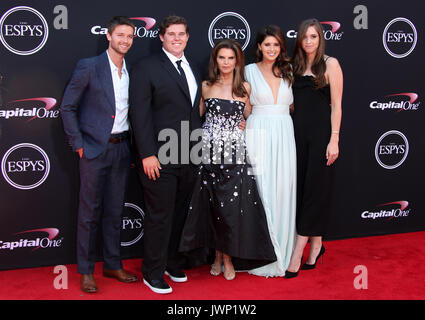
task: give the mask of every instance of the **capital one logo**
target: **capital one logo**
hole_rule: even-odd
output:
[[[324,28],[323,33],[325,40],[333,40],[337,41],[341,40],[344,32],[343,31],[337,32],[340,30],[341,26],[340,22],[334,21],[323,21],[319,23],[322,24],[323,30]],[[289,38],[296,38],[297,36],[297,31],[295,30],[289,30],[286,35]]]
[[[141,208],[131,203],[125,203],[124,206],[125,207],[123,216],[122,216],[121,239],[121,246],[130,246],[136,243],[143,237],[144,233],[143,223],[145,214]]]
[[[42,184],[47,178],[50,171],[50,161],[45,151],[38,146],[30,143],[21,143],[10,148],[5,154],[2,159],[1,165],[1,169],[4,179],[12,186],[21,190],[27,190],[36,188]]]
[[[323,21],[325,22],[320,22],[324,28],[324,36],[325,40],[341,40],[342,38],[343,32],[336,32],[340,29],[341,25],[339,22],[335,21]],[[328,28],[330,27],[331,29]]]
[[[49,248],[56,248],[62,245],[63,238],[57,239],[59,233],[59,229],[55,228],[42,228],[40,229],[36,229],[19,232],[13,235],[32,234],[36,234],[37,237],[28,238],[28,236],[20,238],[19,240],[5,241],[0,240],[0,250],[8,250],[12,251],[18,248],[33,248],[32,252],[42,248],[44,249]],[[45,235],[47,232],[47,236],[41,237],[39,235]]]
[[[56,105],[57,102],[56,99],[49,97],[41,97],[37,98],[32,98],[9,101],[8,105],[13,106],[11,109],[5,110],[0,110],[0,118],[8,119],[19,118],[30,118],[26,121],[28,122],[36,119],[59,118],[59,110],[52,110]]]
[[[392,57],[399,58],[403,58],[409,55],[415,48],[417,41],[417,32],[414,24],[409,20],[405,18],[400,17],[392,20],[388,23],[384,30],[382,39],[384,48]]]
[[[408,92],[406,93],[402,93],[392,94],[386,95],[384,100],[378,101],[377,100],[373,101],[369,105],[371,109],[382,110],[380,111],[389,110],[393,110],[397,113],[404,111],[414,111],[418,110],[420,103],[417,99],[418,99],[418,93]]]
[[[42,49],[47,42],[49,31],[47,22],[43,15],[38,11],[30,7],[24,6],[17,6],[5,12],[0,19],[0,41],[8,50],[17,55],[30,55],[35,53]]]
[[[151,29],[155,26],[156,22],[157,21],[153,18],[149,17],[131,17],[130,20],[140,21],[144,23],[144,25],[140,26],[136,24],[135,27],[134,36],[140,38],[154,38],[158,37],[159,30],[158,28],[154,29]],[[108,31],[108,29],[104,27],[98,25],[91,27],[91,33],[97,35],[106,35]]]
[[[381,209],[370,211],[366,211],[362,212],[361,217],[364,219],[380,219],[387,218],[387,220],[391,220],[397,218],[408,217],[410,213],[411,209],[408,209],[409,203],[410,202],[402,200],[403,201],[397,201],[378,205],[377,207]]]
[[[402,133],[396,130],[392,130],[383,134],[378,140],[375,147],[375,157],[377,161],[383,168],[388,169],[394,169],[398,167],[406,160],[409,150],[409,144],[406,136]]]
[[[224,12],[214,18],[210,25],[208,32],[208,37],[211,47],[214,47],[215,43],[222,39],[233,39],[238,41],[241,45],[243,51],[248,45],[250,40],[251,34],[250,28],[248,23],[244,17],[237,13],[233,12]]]

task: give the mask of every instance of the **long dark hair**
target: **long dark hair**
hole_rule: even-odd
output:
[[[257,62],[261,62],[263,58],[263,54],[259,47],[266,37],[271,36],[275,38],[279,42],[280,46],[280,53],[273,65],[273,74],[277,77],[282,78],[287,80],[291,86],[293,79],[292,71],[290,63],[290,59],[287,55],[286,44],[284,35],[282,31],[279,26],[273,25],[268,25],[259,30],[256,41],[256,58]]]
[[[311,70],[315,77],[315,84],[317,88],[322,87],[326,85],[326,80],[325,76],[326,68],[326,64],[324,59],[325,43],[322,26],[317,19],[308,19],[303,21],[302,21],[298,28],[297,36],[294,51],[293,58],[293,62],[294,74],[299,75],[303,75],[306,69],[307,65],[307,59],[306,54],[302,47],[302,42],[309,27],[314,27],[318,34],[319,38],[319,45],[314,59],[311,68]]]
[[[234,71],[232,90],[232,95],[239,97],[246,97],[248,93],[243,83],[245,78],[244,73],[244,56],[241,45],[236,40],[230,39],[223,39],[216,43],[211,53],[209,63],[209,76],[208,85],[212,85],[218,81],[220,77],[220,72],[218,67],[217,60],[218,53],[221,49],[225,48],[230,49],[235,53],[236,59],[236,63]]]

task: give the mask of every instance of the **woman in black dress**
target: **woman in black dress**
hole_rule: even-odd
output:
[[[293,66],[295,81],[293,86],[294,102],[294,112],[293,116],[297,155],[297,211],[296,222],[297,234],[296,245],[285,278],[292,278],[298,275],[299,269],[306,270],[313,269],[318,258],[324,254],[325,249],[322,243],[322,237],[325,233],[328,219],[333,166],[332,165],[339,155],[339,133],[342,114],[341,106],[343,86],[343,74],[337,59],[324,54],[325,43],[322,26],[318,20],[314,19],[302,21],[298,30],[293,59]],[[309,239],[311,244],[307,262],[301,267],[303,251]]]
[[[251,113],[251,106],[249,102],[250,86],[244,79],[244,58],[240,44],[234,40],[222,40],[216,44],[212,51],[209,66],[209,80],[202,83],[202,96],[200,108],[201,116],[205,113],[206,119],[202,127],[202,135],[203,149],[202,162],[199,168],[188,214],[180,242],[180,251],[186,252],[201,248],[215,249],[215,260],[211,267],[210,273],[216,277],[224,270],[224,279],[231,280],[235,278],[235,269],[246,270],[268,264],[276,260],[273,246],[270,238],[264,209],[257,189],[255,177],[252,173],[252,169],[246,160],[246,151],[243,131],[238,127],[239,123]]]

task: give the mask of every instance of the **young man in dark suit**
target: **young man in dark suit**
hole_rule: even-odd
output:
[[[128,139],[129,135],[128,105],[129,76],[124,57],[133,44],[134,26],[127,17],[115,17],[109,22],[107,36],[109,48],[99,56],[80,60],[65,91],[61,106],[61,112],[64,128],[73,150],[79,154],[80,184],[77,236],[77,255],[78,271],[81,275],[81,290],[88,293],[97,292],[97,286],[93,276],[95,264],[96,244],[98,229],[103,229],[103,256],[104,260],[103,275],[115,278],[122,282],[135,282],[137,278],[123,269],[120,254],[120,241],[121,219],[131,159]]]
[[[189,38],[186,19],[176,16],[169,16],[160,23],[160,38],[163,48],[159,54],[145,58],[132,70],[130,90],[130,116],[136,144],[140,159],[140,175],[147,211],[144,222],[144,250],[142,271],[145,284],[154,292],[163,294],[172,292],[172,289],[164,279],[164,273],[176,282],[186,282],[188,277],[181,270],[185,262],[183,258],[178,252],[178,245],[188,209],[194,178],[194,166],[189,163],[189,146],[181,141],[188,141],[190,132],[200,127],[199,105],[201,92],[200,84],[201,78],[193,63],[183,53]],[[159,140],[165,129],[174,134],[176,144]],[[177,156],[167,163],[169,159],[161,159],[162,151],[166,146],[171,148],[170,153]]]

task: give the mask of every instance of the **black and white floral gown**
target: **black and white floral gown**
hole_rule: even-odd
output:
[[[187,252],[201,248],[217,249],[232,257],[235,268],[241,270],[246,270],[273,262],[276,258],[269,234],[265,213],[257,188],[255,179],[246,152],[244,137],[244,133],[238,126],[243,116],[245,105],[242,101],[213,98],[205,99],[206,113],[206,120],[202,128],[202,162],[199,167],[189,210],[180,243],[180,251]]]

